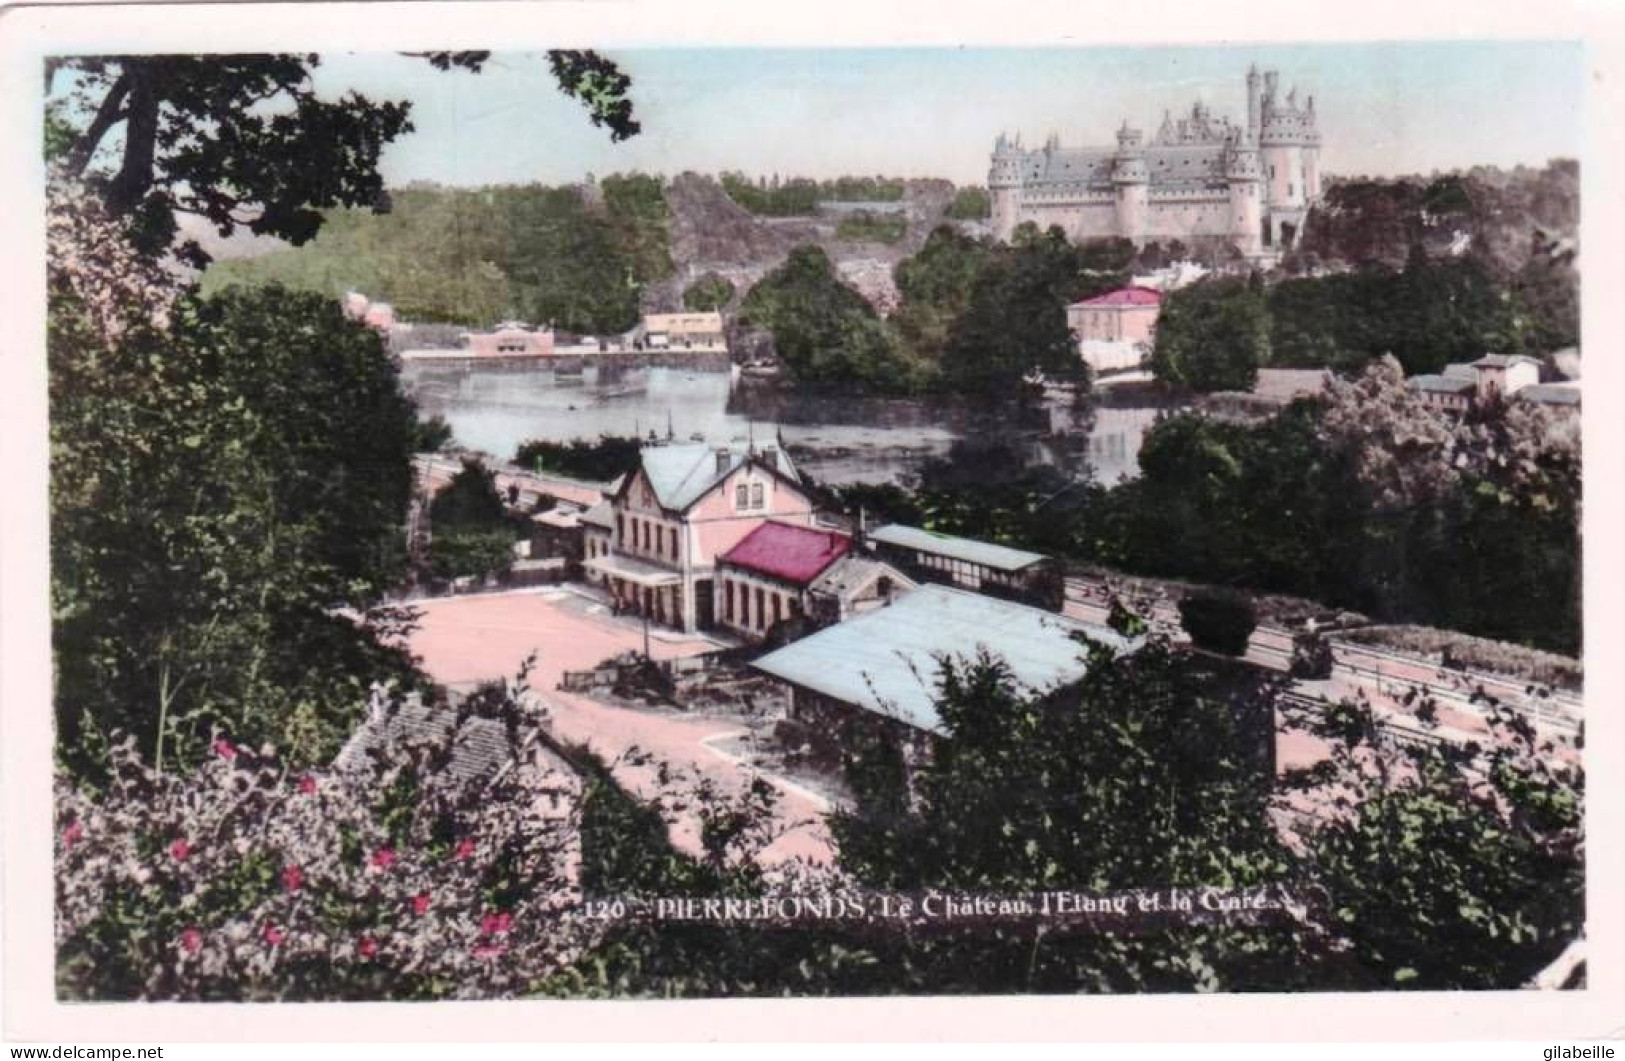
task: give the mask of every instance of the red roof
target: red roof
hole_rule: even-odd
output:
[[[1129,286],[1078,302],[1073,305],[1108,307],[1153,306],[1160,304],[1162,296],[1159,291],[1147,287]]]
[[[810,582],[851,549],[851,538],[836,532],[770,521],[762,524],[721,557],[719,561],[797,584]]]

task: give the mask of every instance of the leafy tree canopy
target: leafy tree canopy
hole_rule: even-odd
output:
[[[1249,391],[1255,383],[1259,367],[1270,359],[1270,339],[1266,304],[1257,284],[1233,278],[1201,283],[1170,293],[1162,302],[1150,364],[1157,380],[1201,391]]]
[[[321,56],[308,54],[198,56],[128,55],[53,58],[46,65],[47,90],[58,72],[69,74],[69,92],[53,109],[50,142],[62,149],[57,159],[67,176],[85,180],[100,191],[110,212],[129,218],[132,238],[147,253],[168,250],[177,235],[177,214],[197,215],[226,237],[239,227],[302,245],[320,229],[323,210],[341,206],[378,206],[385,201],[377,166],[383,147],[411,129],[410,102],[376,101],[353,91],[336,100],[319,96],[311,75]],[[609,127],[613,141],[639,132],[627,93],[631,81],[614,62],[590,51],[551,51],[546,60],[562,92],[583,102],[593,123]],[[490,55],[485,52],[418,52],[438,69],[479,71]],[[187,260],[201,267],[209,258],[194,241],[177,248]]]
[[[786,262],[759,281],[746,296],[742,308],[745,319],[772,332],[777,353],[797,379],[808,384],[864,384],[886,392],[909,388],[918,369],[898,346],[868,301],[841,281],[824,250],[808,245],[793,249]]]

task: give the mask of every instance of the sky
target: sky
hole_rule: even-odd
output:
[[[326,54],[317,85],[331,94],[354,89],[375,97],[412,100],[415,130],[387,148],[383,172],[392,185],[424,180],[457,185],[578,182],[588,173],[742,170],[749,174],[824,177],[850,173],[945,177],[960,184],[985,182],[992,141],[1000,131],[1017,132],[1032,146],[1054,131],[1067,146],[1108,145],[1123,118],[1152,134],[1166,109],[1178,115],[1198,99],[1237,122],[1245,118],[1245,73],[1249,63],[1280,71],[1281,88],[1314,95],[1324,141],[1322,168],[1335,175],[1422,173],[1477,165],[1539,165],[1555,156],[1580,157],[1586,56],[1580,43],[1500,41],[1198,47],[691,49],[606,50],[629,75],[642,134],[618,145],[587,122],[583,108],[560,95],[540,54],[498,53],[482,74],[437,72],[420,60],[382,53]]]

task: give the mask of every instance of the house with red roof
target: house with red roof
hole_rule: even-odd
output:
[[[1067,319],[1082,357],[1096,372],[1135,368],[1144,360],[1154,339],[1154,332],[1161,305],[1162,293],[1150,287],[1129,286],[1071,304],[1067,308]]]
[[[855,554],[851,536],[828,528],[768,520],[717,559],[715,615],[719,625],[749,640],[762,640],[782,622],[803,622],[809,629],[837,623],[861,611],[889,603],[894,596],[916,584],[890,566]]]
[[[789,456],[778,445],[714,446],[703,443],[645,446],[637,470],[624,478],[609,500],[609,512],[593,509],[581,518],[594,526],[590,548],[584,548],[584,568],[590,577],[608,591],[616,607],[689,632],[719,624],[713,610],[717,561],[769,520],[806,525],[813,522],[813,504]]]

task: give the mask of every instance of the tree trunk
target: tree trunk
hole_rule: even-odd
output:
[[[117,213],[128,213],[138,205],[151,187],[153,180],[160,100],[157,91],[157,73],[151,61],[131,60],[124,75],[129,84],[126,112],[124,157],[121,168],[108,189],[108,203]]]

